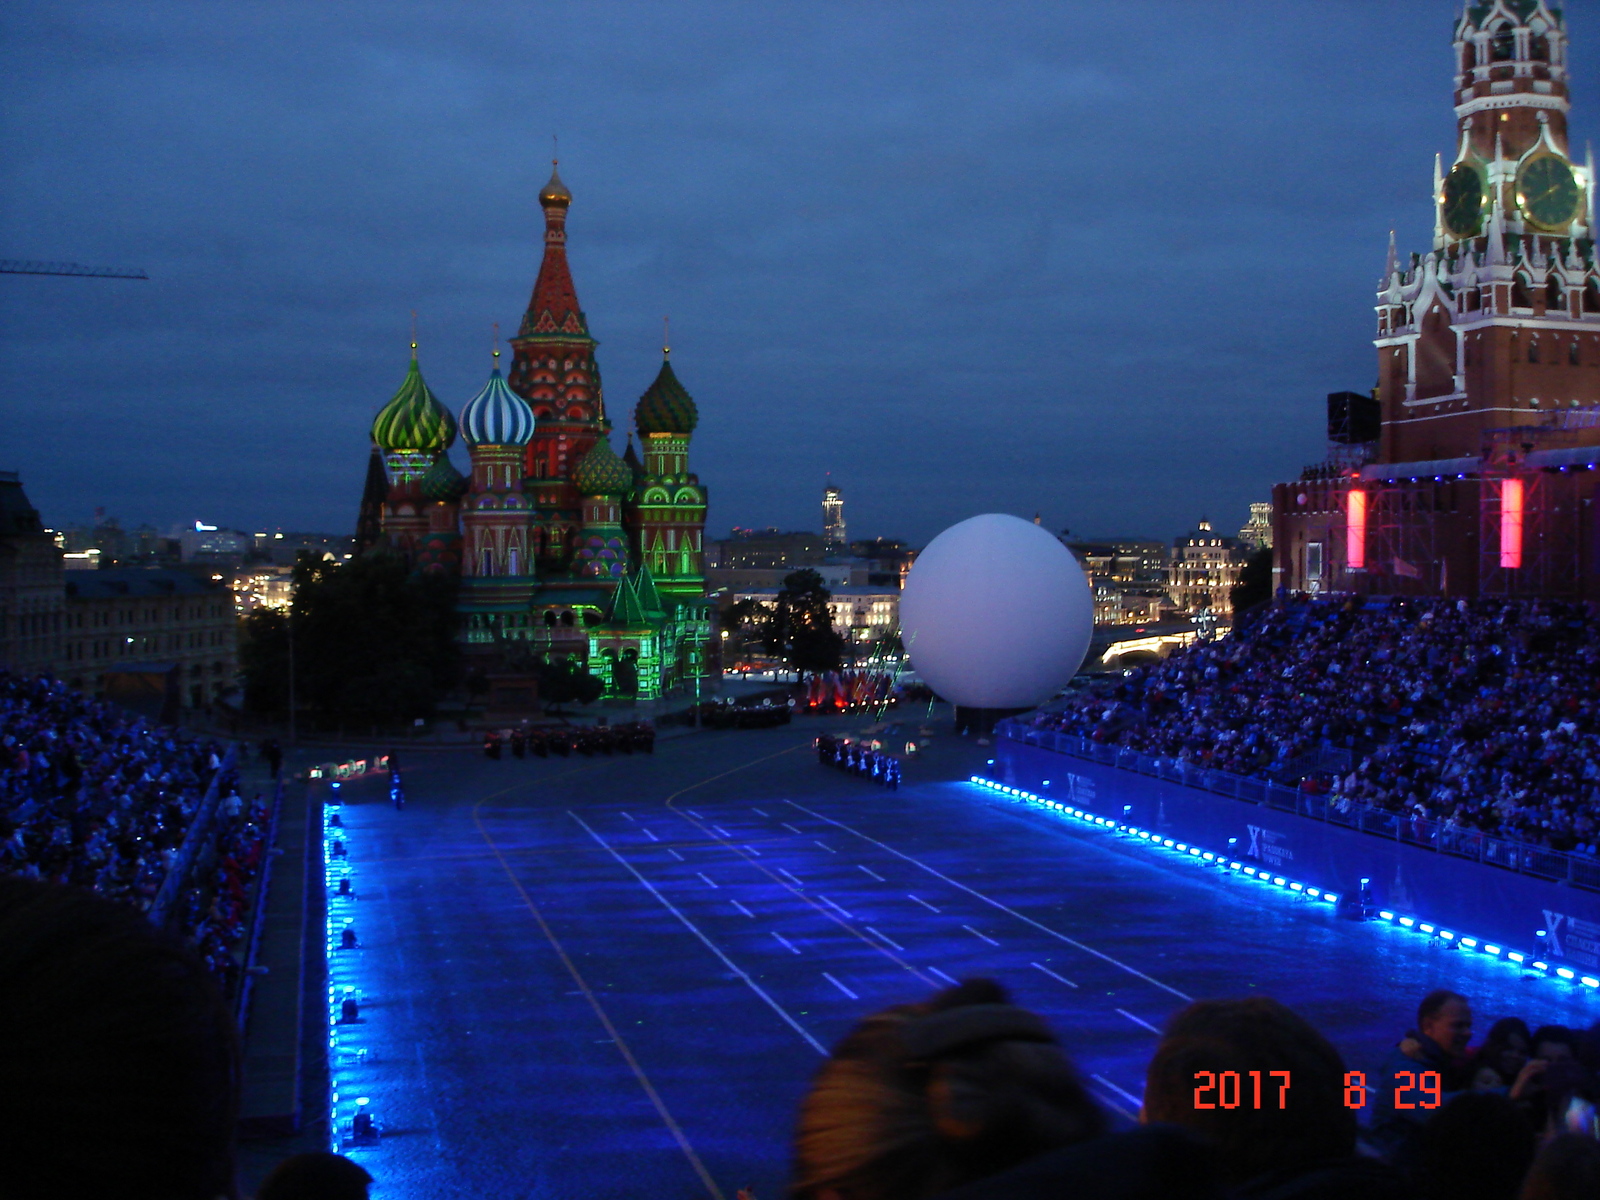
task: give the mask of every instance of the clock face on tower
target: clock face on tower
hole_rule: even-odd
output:
[[[1525,163],[1518,175],[1516,185],[1518,205],[1527,220],[1540,228],[1553,231],[1564,229],[1576,215],[1581,197],[1580,189],[1569,164],[1554,154],[1543,154]]]
[[[1466,163],[1459,163],[1452,168],[1444,182],[1439,202],[1445,226],[1457,239],[1476,236],[1481,228],[1484,191],[1482,179],[1478,172]]]

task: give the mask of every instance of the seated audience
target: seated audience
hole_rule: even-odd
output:
[[[1332,597],[1297,598],[1246,617],[1227,639],[1190,646],[1077,695],[1031,718],[1033,724],[1199,767],[1290,783],[1323,794],[1340,813],[1364,806],[1414,819],[1420,833],[1462,839],[1480,833],[1595,857],[1600,846],[1600,617],[1591,606],[1546,599],[1425,599]]]

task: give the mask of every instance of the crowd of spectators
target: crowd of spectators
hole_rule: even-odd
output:
[[[228,989],[236,987],[239,968],[235,953],[243,936],[250,889],[264,857],[267,814],[258,796],[248,806],[238,792],[236,775],[224,766],[224,747],[168,728],[155,728],[126,710],[72,690],[55,679],[0,672],[0,874],[85,888],[148,913],[176,863],[214,777],[223,770],[215,823],[174,919]]]
[[[235,789],[219,800],[213,846],[196,872],[197,885],[186,892],[182,927],[211,971],[219,978],[226,993],[231,996],[237,991],[241,967],[238,953],[245,938],[253,885],[262,868],[267,846],[269,814],[259,793],[247,804]]]
[[[127,711],[72,690],[47,676],[30,678],[0,671],[0,872],[83,887],[148,910],[179,851],[224,752],[216,743],[187,738],[174,730],[153,728]]]
[[[1298,597],[1248,616],[1227,638],[1192,645],[1080,693],[1032,718],[1033,724],[1193,765],[1286,782],[1326,794],[1342,812],[1361,805],[1594,857],[1600,849],[1600,621],[1593,607],[1551,600],[1359,598]]]

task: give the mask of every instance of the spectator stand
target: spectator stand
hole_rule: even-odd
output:
[[[1014,719],[998,723],[996,734],[1010,740],[1169,781],[1416,846],[1600,893],[1600,863],[1590,857],[1492,836],[1435,819],[1398,813],[1363,804],[1341,804],[1330,796],[1288,787],[1272,780],[1235,774],[1065,733],[1033,728]]]

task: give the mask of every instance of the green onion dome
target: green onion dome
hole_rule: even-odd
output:
[[[591,496],[623,495],[633,487],[633,473],[630,467],[617,457],[606,438],[601,437],[579,463],[573,474],[573,481],[582,495]]]
[[[468,489],[470,483],[457,469],[446,454],[441,453],[420,481],[420,489],[424,498],[429,501],[452,503],[459,501]]]
[[[668,359],[664,360],[657,377],[640,399],[635,411],[636,425],[641,434],[660,433],[691,434],[697,425],[698,415],[696,404],[673,372]]]
[[[448,409],[437,400],[422,378],[413,345],[412,357],[406,376],[395,396],[375,417],[371,432],[372,441],[385,452],[436,452],[445,450],[454,442],[457,431],[456,421]]]

